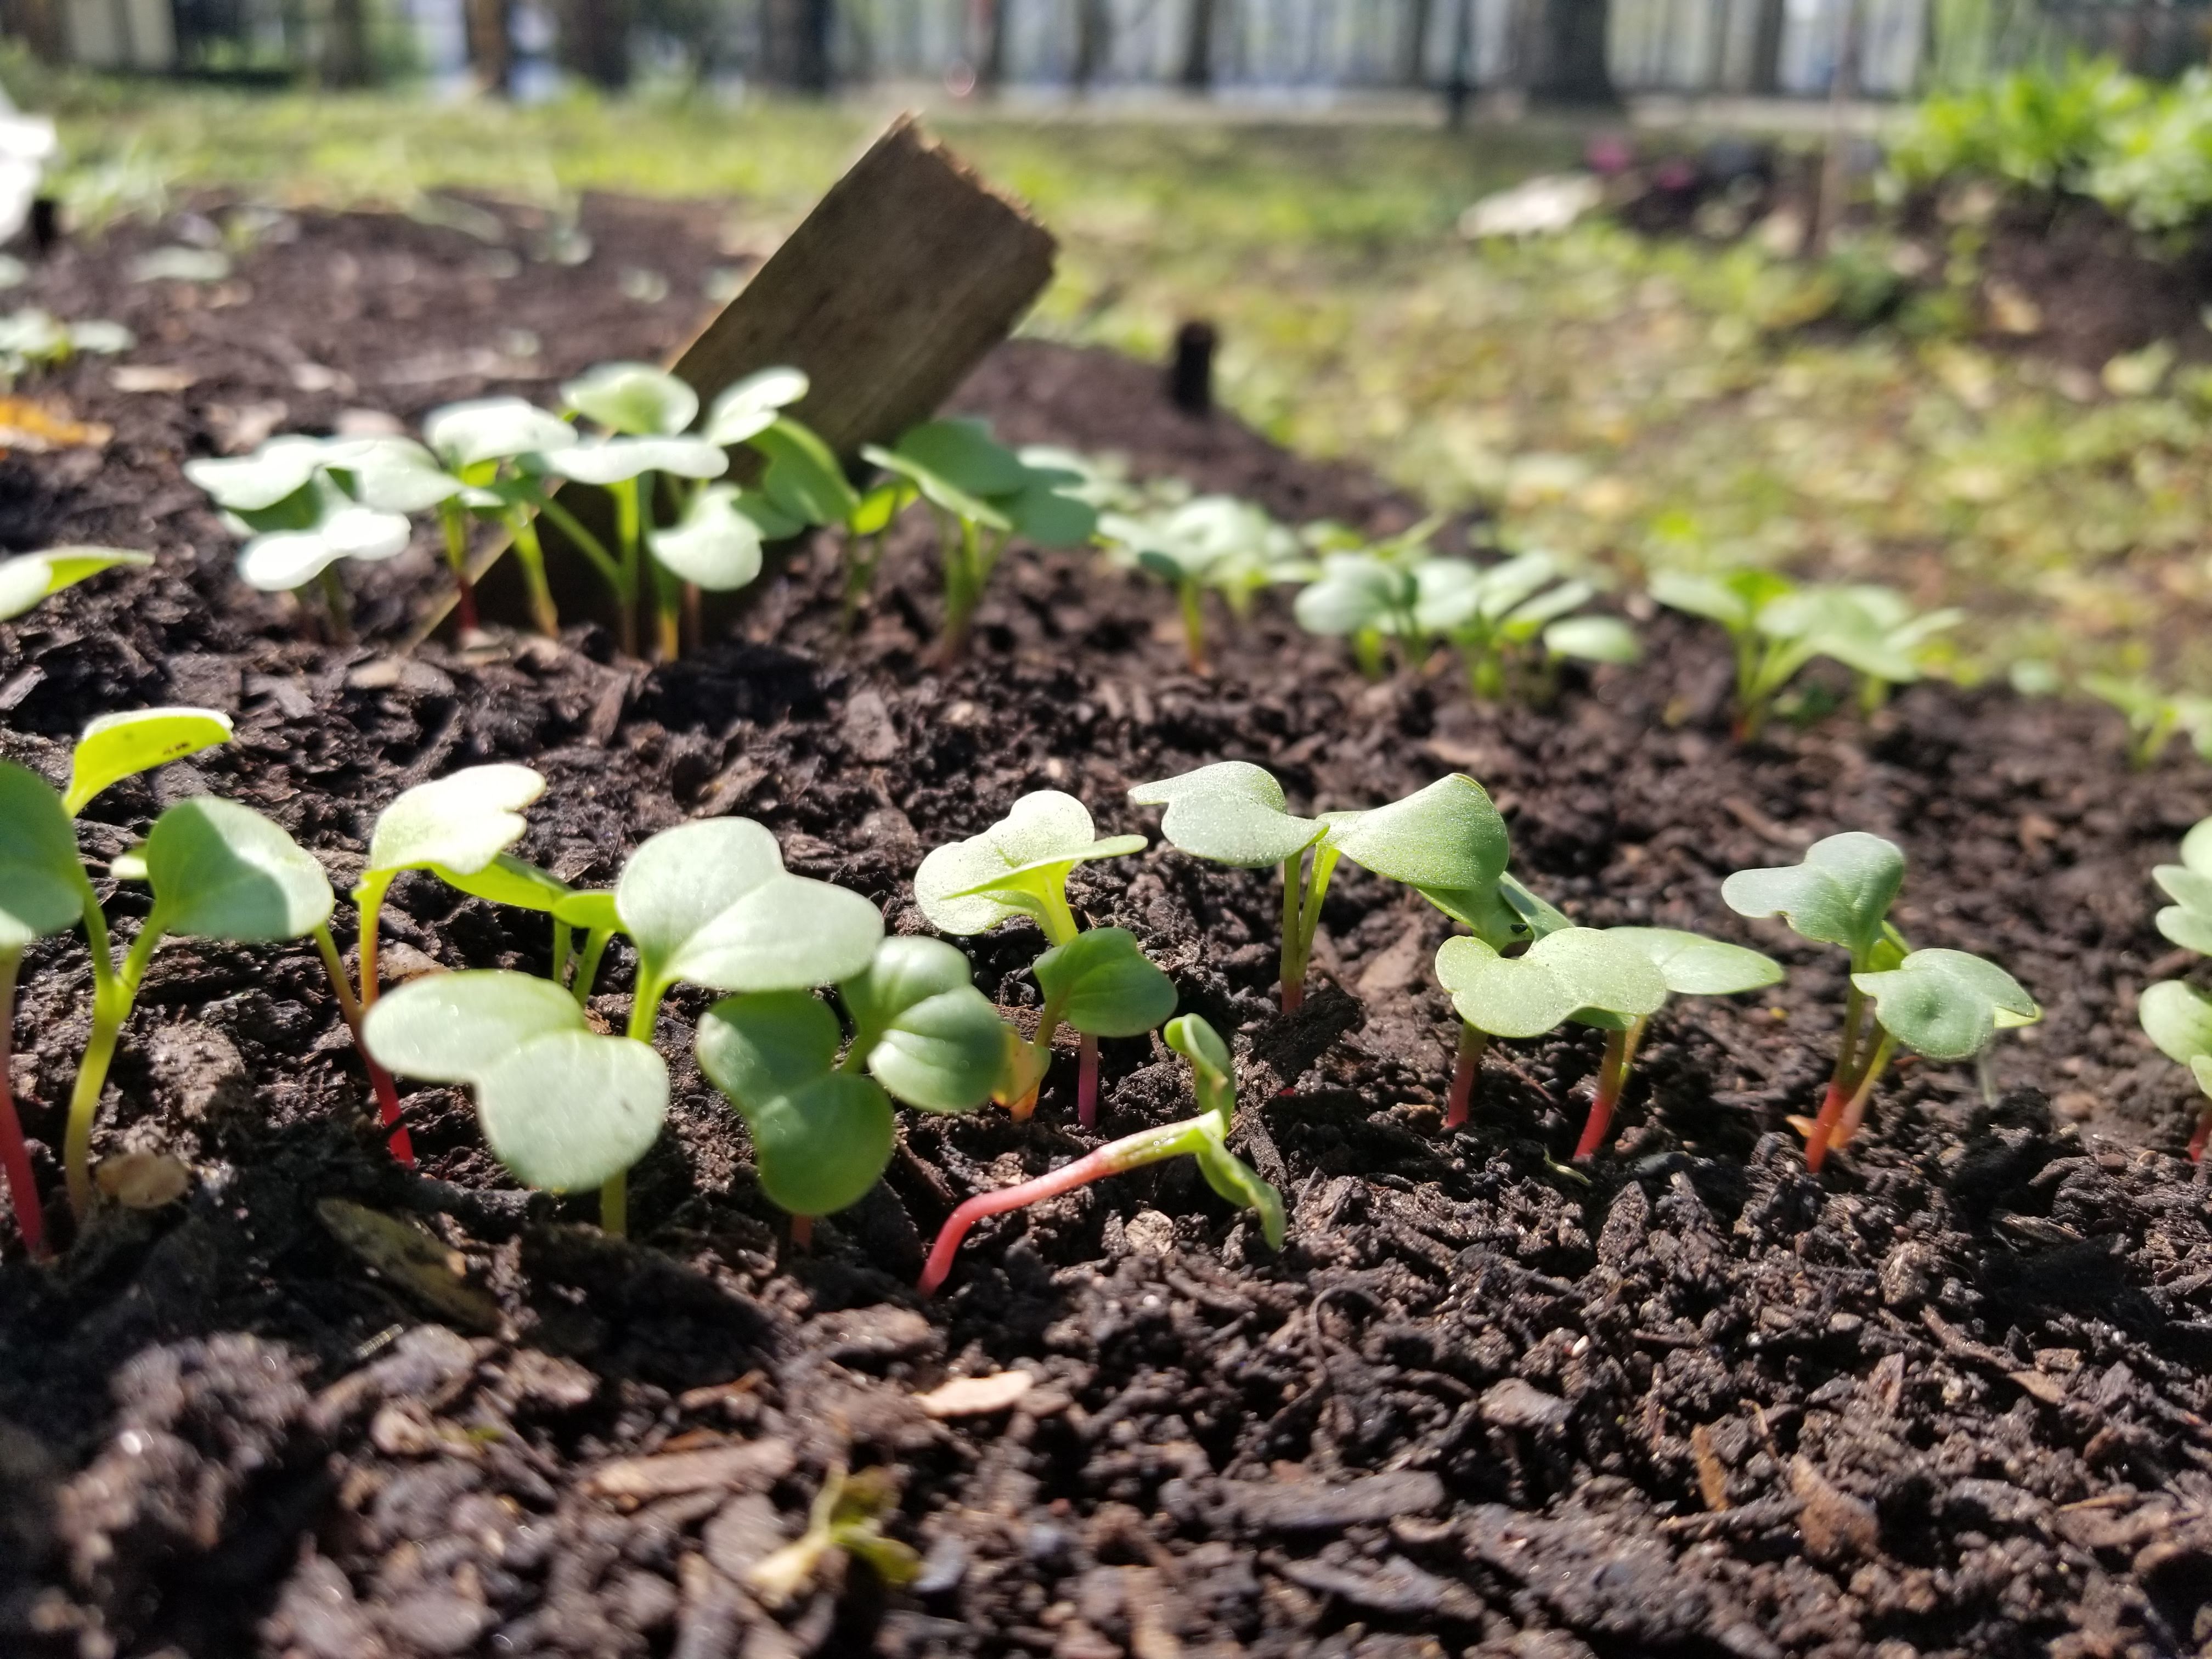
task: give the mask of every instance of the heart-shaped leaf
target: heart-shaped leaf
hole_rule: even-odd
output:
[[[79,916],[90,893],[79,860],[72,820],[61,799],[40,776],[15,763],[0,760],[0,953],[18,952],[35,939],[67,929]]]
[[[972,987],[966,957],[943,941],[916,936],[884,939],[866,971],[839,986],[839,994],[855,1027],[855,1043],[865,1044],[867,1070],[897,1099],[925,1110],[968,1112],[988,1100],[1001,1069],[1006,1027],[988,999]]]
[[[90,546],[66,546],[0,560],[0,622],[24,614],[49,596],[103,571],[120,566],[149,566],[154,562],[151,554]]]
[[[566,406],[613,432],[636,436],[661,436],[684,433],[698,412],[699,395],[690,385],[671,373],[642,362],[609,362],[595,366],[560,388]]]
[[[544,455],[544,466],[549,471],[589,484],[605,487],[656,472],[692,479],[713,479],[727,471],[730,459],[725,451],[702,439],[686,436],[621,436],[584,442]]]
[[[1048,1006],[1077,1030],[1089,1036],[1115,1037],[1138,1036],[1154,1028],[1174,1012],[1176,997],[1172,981],[1146,957],[1133,935],[1118,927],[1085,931],[1069,942],[1046,951],[1035,962],[1034,973]]]
[[[1364,631],[1400,632],[1413,616],[1419,597],[1415,576],[1366,554],[1335,554],[1324,558],[1320,578],[1298,593],[1292,605],[1298,625],[1308,633],[1334,636]]]
[[[1077,863],[1140,852],[1147,843],[1141,835],[1097,838],[1090,815],[1080,801],[1060,791],[1040,791],[1018,798],[1005,818],[976,836],[934,849],[925,858],[915,878],[917,902],[932,925],[950,934],[979,933],[1015,915],[1028,915],[1048,926],[1048,935],[1066,911],[1063,884]]]
[[[1660,604],[1714,621],[1736,634],[1749,634],[1766,606],[1796,591],[1796,583],[1776,572],[1746,568],[1718,576],[1674,571],[1655,572],[1649,583],[1649,592]]]
[[[1853,985],[1875,1001],[1881,1024],[1900,1042],[1934,1060],[1961,1060],[1979,1053],[1996,1030],[2033,1023],[2041,1018],[2041,1009],[2008,973],[1982,958],[1954,950],[1927,949],[1911,952],[1893,969],[1854,974]]]
[[[1161,830],[1170,844],[1192,855],[1237,867],[1262,867],[1291,860],[1322,836],[1325,827],[1320,821],[1290,815],[1282,787],[1266,769],[1252,763],[1231,761],[1214,763],[1175,777],[1139,785],[1127,793],[1133,804],[1165,805]]]
[[[1228,1047],[1212,1025],[1200,1016],[1189,1013],[1169,1021],[1162,1034],[1168,1047],[1189,1060],[1193,1066],[1194,1094],[1201,1111],[1214,1114],[1224,1126],[1233,1118],[1236,1082],[1234,1061]]]
[[[1481,785],[1462,775],[1452,775],[1400,801],[1369,811],[1326,813],[1326,845],[1372,872],[1418,888],[1465,891],[1494,887],[1510,858],[1510,839],[1503,819]]]
[[[318,501],[319,516],[312,527],[261,534],[246,543],[239,554],[238,570],[248,585],[264,592],[291,591],[314,579],[332,564],[347,558],[377,562],[404,551],[411,538],[410,522],[399,514],[381,512],[351,502],[326,484]]]
[[[680,577],[707,591],[730,591],[744,586],[757,576],[762,567],[763,532],[759,524],[739,507],[741,492],[734,486],[717,483],[702,490],[691,500],[677,525],[648,532],[647,543],[656,560]]]
[[[987,499],[1012,494],[1024,487],[1030,471],[1018,456],[992,438],[988,424],[977,420],[956,418],[929,422],[908,429],[900,436],[895,449],[899,457],[971,496]]]
[[[430,866],[438,878],[461,892],[492,902],[556,915],[566,923],[569,918],[559,915],[564,902],[580,896],[553,874],[513,855],[501,852],[477,870],[462,872],[438,864]],[[614,926],[611,894],[595,896],[604,899],[608,925]]]
[[[665,1116],[669,1091],[665,1064],[650,1046],[629,1038],[597,1036],[571,996],[549,981],[519,973],[492,970],[441,974],[411,981],[381,997],[364,1018],[363,1039],[377,1060],[395,1073],[472,1085],[485,1138],[501,1163],[527,1185],[555,1192],[596,1188],[629,1169],[651,1146]]]
[[[1780,964],[1759,951],[1686,931],[1664,928],[1616,927],[1604,930],[1607,937],[1637,948],[1658,969],[1670,994],[1717,995],[1734,994],[1780,983],[1785,975]]]
[[[729,998],[716,1004],[700,1022],[696,1046],[700,1068],[744,1116],[753,1138],[759,1183],[770,1200],[794,1215],[832,1214],[860,1200],[880,1176],[896,1145],[893,1110],[882,1087],[866,1077],[834,1069],[840,1034],[836,1017],[826,1006],[801,992],[787,992]]]
[[[485,463],[515,459],[522,456],[546,454],[574,446],[580,441],[573,425],[518,398],[505,397],[454,403],[431,412],[423,423],[424,440],[449,468],[469,468]]]
[[[701,433],[709,441],[726,447],[749,441],[775,422],[781,410],[799,402],[808,393],[810,380],[805,373],[793,368],[780,367],[763,369],[732,383],[716,397]]]
[[[1722,886],[1723,900],[1739,914],[1753,918],[1780,915],[1802,939],[1845,946],[1859,956],[1871,950],[1881,937],[1883,921],[1902,883],[1905,867],[1903,852],[1893,843],[1871,834],[1854,831],[1827,837],[1812,844],[1800,865],[1739,871],[1728,877]]]
[[[1516,1039],[1543,1035],[1573,1016],[1587,1012],[1630,1019],[1646,1017],[1662,1006],[1668,991],[1660,970],[1636,945],[1601,930],[1570,927],[1539,939],[1521,957],[1504,957],[1482,940],[1455,936],[1439,949],[1436,964],[1439,981],[1452,996],[1455,1007],[1468,1024],[1494,1036]]]
[[[1098,530],[1098,510],[1073,491],[1083,483],[1082,475],[1061,471],[1028,467],[1020,489],[993,498],[992,504],[1011,526],[1013,532],[1036,546],[1051,549],[1073,549],[1088,545]]]
[[[191,707],[171,707],[127,712],[97,717],[88,723],[73,750],[70,783],[64,802],[71,817],[102,791],[122,780],[229,740],[233,733],[232,720],[219,712]]]
[[[752,820],[727,817],[680,825],[653,836],[629,860],[616,889],[616,907],[641,956],[640,981],[662,985],[684,981],[725,991],[798,990],[849,980],[868,967],[883,934],[882,916],[864,896],[785,872],[774,836]]]
[[[404,514],[422,513],[462,492],[463,482],[445,470],[430,450],[403,436],[383,436],[335,442],[329,447],[324,465],[342,477],[350,495],[363,505],[380,511]]]
[[[2212,999],[2182,981],[2157,981],[2145,988],[2139,998],[2138,1018],[2142,1030],[2168,1058],[2187,1066],[2198,1057],[2212,1056]]]
[[[994,531],[1012,531],[1012,520],[989,500],[959,485],[908,453],[871,445],[861,447],[861,458],[908,482],[924,499],[953,517]]]
[[[325,465],[331,450],[331,441],[297,434],[284,434],[269,439],[249,454],[234,457],[198,459],[184,463],[185,476],[222,507],[237,513],[270,507],[302,489]]]
[[[896,476],[875,485],[862,495],[847,520],[848,528],[857,536],[872,536],[883,533],[918,494],[909,481]]]
[[[546,786],[543,776],[530,768],[511,764],[490,764],[469,768],[405,791],[382,811],[373,830],[365,874],[436,866],[465,876],[480,871],[525,835],[527,826],[520,810],[538,799]]]
[[[328,921],[334,896],[321,866],[279,826],[242,805],[211,797],[196,797],[172,805],[157,818],[147,839],[145,859],[160,921],[167,933],[251,944],[300,938]]]
[[[1571,617],[1555,623],[1542,631],[1543,647],[1549,654],[1585,661],[1620,665],[1634,663],[1641,657],[1641,645],[1635,632],[1626,623],[1614,617],[1591,616]]]
[[[776,508],[804,524],[823,526],[845,524],[861,500],[847,479],[836,457],[811,430],[789,418],[780,418],[747,441],[769,460],[761,482],[762,491]]]

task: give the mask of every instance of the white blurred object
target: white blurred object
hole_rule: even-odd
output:
[[[58,147],[55,125],[49,118],[23,115],[0,93],[0,244],[12,240],[26,225],[47,162]]]
[[[1522,236],[1560,234],[1602,202],[1603,185],[1596,177],[1584,173],[1540,175],[1510,189],[1481,198],[1463,212],[1457,225],[1461,236],[1470,240],[1495,236]]]

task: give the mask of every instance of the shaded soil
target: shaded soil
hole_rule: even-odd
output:
[[[887,1182],[797,1254],[753,1184],[744,1132],[688,1059],[699,996],[673,996],[659,1034],[678,1085],[668,1133],[633,1176],[633,1242],[599,1238],[588,1205],[512,1191],[453,1091],[410,1093],[419,1175],[382,1155],[344,1029],[308,954],[169,943],[156,958],[103,1110],[100,1149],[166,1148],[191,1161],[195,1188],[164,1211],[104,1212],[51,1271],[0,1241],[0,1650],[9,1654],[767,1656],[801,1653],[1135,1655],[2171,1654],[2212,1639],[2212,1287],[2206,1194],[2184,1161],[2190,1088],[2135,1030],[2136,989],[2185,965],[2154,932],[2148,872],[2212,796],[2196,767],[2124,772],[2115,721],[2098,711],[1928,685],[1880,715],[1730,746],[1720,641],[1658,617],[1644,665],[1569,684],[1549,708],[1475,707],[1442,663],[1368,685],[1268,603],[1191,678],[1159,591],[1074,558],[1012,558],[960,671],[921,668],[936,597],[919,526],[903,532],[856,638],[838,638],[830,549],[807,550],[765,582],[742,635],[660,671],[616,661],[602,632],[391,655],[427,547],[370,584],[361,647],[318,647],[229,577],[230,545],[178,468],[270,402],[297,426],[424,406],[514,382],[505,361],[392,385],[374,366],[540,319],[526,391],[596,358],[658,353],[679,340],[716,250],[712,212],[591,203],[593,260],[476,280],[483,240],[399,219],[309,219],[244,261],[234,304],[101,276],[114,247],[68,255],[33,289],[60,311],[118,316],[192,387],[126,395],[91,361],[41,387],[115,432],[107,448],[0,461],[0,545],[113,540],[161,556],[0,628],[0,751],[55,775],[90,714],[165,700],[234,710],[238,740],[96,801],[84,839],[105,860],[173,798],[210,788],[271,812],[348,884],[374,811],[400,788],[469,763],[526,760],[551,781],[523,851],[574,882],[606,883],[639,840],[687,817],[740,811],[771,826],[793,867],[863,890],[915,930],[907,879],[927,846],[981,829],[1025,789],[1069,789],[1110,830],[1152,826],[1121,802],[1130,784],[1224,757],[1267,763],[1304,808],[1374,804],[1463,769],[1496,792],[1527,878],[1586,921],[1684,924],[1764,945],[1793,968],[1771,999],[1680,1002],[1660,1019],[1612,1147],[1585,1170],[1562,1169],[1598,1054],[1588,1033],[1494,1054],[1468,1130],[1440,1129],[1454,1024],[1428,969],[1443,919],[1357,871],[1332,888],[1306,1015],[1271,1012],[1274,889],[1164,850],[1087,867],[1074,896],[1090,919],[1130,927],[1242,1055],[1239,1146],[1289,1200],[1290,1241],[1276,1256],[1186,1168],[1146,1170],[980,1229],[934,1303],[910,1292],[926,1239],[959,1198],[1077,1154],[1066,1064],[1031,1123],[909,1115]],[[1723,911],[1719,878],[1846,826],[1893,835],[1913,859],[1899,922],[1915,939],[2000,957],[2050,1010],[1996,1051],[1991,1105],[1966,1069],[1903,1067],[1850,1158],[1809,1179],[1784,1120],[1814,1103],[1834,1036],[1840,964]],[[1165,410],[1150,368],[1024,343],[988,362],[962,397],[1012,435],[1107,448],[1299,516],[1398,526],[1412,511],[1370,481]],[[891,1591],[857,1568],[770,1613],[742,1585],[838,1462],[892,1468],[921,1577]],[[89,982],[80,945],[33,951],[14,1070],[48,1191]],[[542,967],[541,927],[409,878],[389,909],[391,964]],[[340,1198],[421,1224],[446,1314],[343,1247],[319,1206]],[[1152,1040],[1105,1044],[1104,1135],[1188,1112],[1180,1066]],[[971,940],[979,984],[1010,1008],[1034,1003],[1032,932]],[[1034,1380],[1010,1407],[940,1419],[916,1399],[949,1377],[1013,1369]],[[667,302],[623,300],[622,264],[672,272]],[[620,1018],[626,963],[614,962],[596,1010]],[[359,311],[332,316],[343,259]]]

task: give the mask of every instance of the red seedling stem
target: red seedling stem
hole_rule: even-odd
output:
[[[811,1250],[813,1230],[814,1218],[810,1216],[793,1215],[790,1218],[789,1237],[793,1250],[802,1252]]]
[[[1576,1161],[1584,1161],[1594,1156],[1604,1142],[1620,1098],[1625,1089],[1632,1053],[1629,1030],[1609,1031],[1593,1101],[1575,1156]]]
[[[317,930],[316,939],[335,993],[379,1103],[380,1123],[388,1130],[387,1145],[394,1158],[407,1169],[416,1167],[409,1130],[399,1124],[403,1110],[392,1075],[370,1054],[362,1035],[363,1003],[356,998],[333,939],[326,926]],[[373,945],[365,938],[361,947],[365,986],[369,1001],[374,1001],[375,952]]]
[[[2209,1103],[2201,1115],[2189,1146],[2188,1155],[2192,1163],[2202,1162],[2209,1141],[2212,1141],[2212,1103]]]
[[[979,1220],[1057,1196],[1121,1170],[1110,1156],[1121,1143],[1115,1143],[1036,1179],[972,1197],[957,1206],[941,1229],[918,1284],[924,1296],[933,1294],[947,1279],[965,1233]]]
[[[1832,1137],[1841,1118],[1848,1097],[1841,1083],[1832,1079],[1806,1147],[1806,1162],[1808,1171],[1817,1173],[1820,1170]]]
[[[1095,1127],[1099,1084],[1099,1059],[1097,1036],[1086,1034],[1081,1036],[1077,1103],[1079,1123],[1085,1129]]]
[[[1489,1042],[1489,1035],[1463,1024],[1458,1046],[1456,1062],[1449,1092],[1445,1128],[1458,1128],[1467,1122],[1473,1097]]]
[[[26,1144],[13,1097],[10,1072],[14,998],[21,952],[0,953],[0,1168],[3,1166],[21,1237],[33,1259],[46,1259],[42,1210]]]

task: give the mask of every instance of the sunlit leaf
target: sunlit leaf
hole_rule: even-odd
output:
[[[97,717],[88,723],[73,750],[70,783],[64,802],[73,817],[94,797],[118,781],[230,740],[234,722],[222,713],[197,708],[173,707],[126,712]]]
[[[809,378],[796,368],[781,367],[763,369],[732,383],[715,398],[702,429],[702,435],[711,442],[726,447],[749,441],[776,421],[780,411],[804,398],[809,389]]]
[[[739,505],[740,491],[733,485],[714,484],[697,493],[674,526],[648,532],[647,542],[655,559],[680,577],[708,591],[730,591],[744,586],[757,576],[762,567],[763,533],[760,526]]]
[[[793,1214],[813,1216],[836,1212],[860,1200],[880,1176],[896,1143],[895,1115],[883,1088],[869,1078],[833,1069],[840,1036],[836,1017],[826,1006],[801,992],[785,992],[728,998],[716,1004],[700,1022],[696,1046],[701,1069],[737,1108],[751,1133],[761,1188],[770,1200]]]
[[[1176,994],[1172,981],[1146,957],[1133,935],[1121,928],[1097,928],[1081,933],[1073,940],[1047,951],[1034,963],[1035,976],[1049,1007],[1058,1007],[1066,1023],[1088,1036],[1118,1037],[1137,1036],[1157,1026],[1175,1011]]]
[[[161,922],[168,933],[249,943],[298,939],[327,921],[334,904],[333,894],[322,867],[278,825],[241,805],[212,797],[196,797],[172,805],[157,818],[147,839],[145,859]]]
[[[640,436],[664,436],[683,433],[697,414],[700,401],[696,391],[677,376],[647,363],[625,362],[600,363],[561,387],[562,401],[568,408],[615,433]]]
[[[1178,776],[1139,785],[1127,793],[1133,804],[1165,805],[1161,830],[1172,845],[1195,856],[1237,867],[1261,867],[1289,860],[1322,836],[1325,827],[1318,819],[1300,818],[1288,812],[1282,787],[1267,769],[1249,763],[1231,761],[1211,764]]]
[[[369,872],[390,872],[435,866],[465,876],[478,872],[523,836],[528,828],[520,810],[538,799],[546,786],[543,776],[529,767],[501,763],[471,767],[404,791],[380,812],[373,830],[366,869]]]
[[[1016,915],[1027,915],[1043,922],[1054,904],[1064,905],[1063,889],[1066,874],[1079,862],[1139,852],[1147,845],[1141,835],[1097,838],[1090,815],[1080,801],[1060,791],[1039,791],[1018,798],[1005,818],[975,837],[936,848],[925,858],[915,878],[916,900],[933,926],[954,935],[979,933]]]
[[[71,818],[60,797],[41,777],[15,763],[0,761],[0,954],[20,951],[33,939],[68,928],[80,915],[88,891],[79,860]]]
[[[1982,958],[1954,950],[1929,949],[1910,952],[1894,969],[1854,974],[1853,985],[1875,1001],[1881,1024],[1899,1042],[1935,1060],[1960,1060],[1979,1053],[1996,1030],[2033,1023],[2041,1018],[2041,1009],[2008,973]]]
[[[1880,938],[1884,918],[1901,884],[1905,868],[1904,855],[1894,843],[1868,833],[1853,831],[1827,837],[1811,845],[1800,865],[1741,871],[1729,876],[1722,886],[1723,899],[1738,914],[1754,918],[1780,915],[1802,938],[1864,951]]]
[[[1679,994],[1733,995],[1779,983],[1785,977],[1781,965],[1762,953],[1734,944],[1675,928],[1615,927],[1604,930],[1608,938],[1634,946],[1659,969],[1669,993]]]
[[[121,566],[149,567],[154,562],[151,554],[97,547],[70,546],[0,559],[0,622],[25,613],[52,594],[106,570]]]

